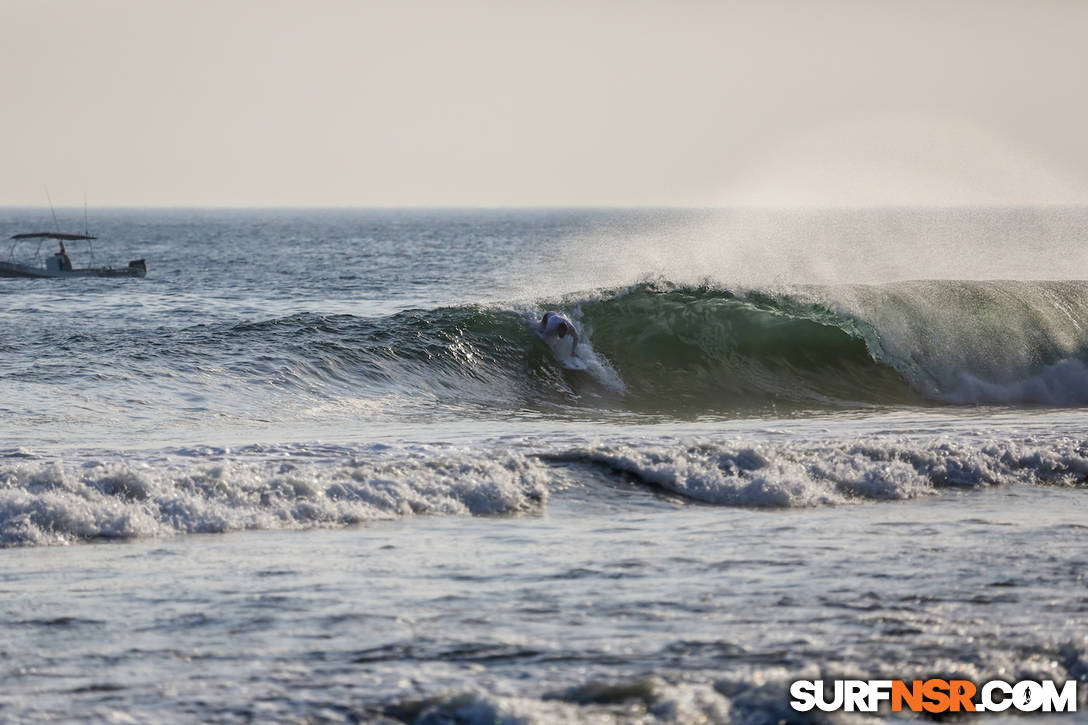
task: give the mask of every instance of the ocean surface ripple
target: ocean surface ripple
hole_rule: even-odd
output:
[[[852,716],[802,717],[787,704],[792,680],[850,678],[1077,679],[1082,712],[1088,704],[1085,512],[1088,470],[1088,210],[1011,208],[836,210],[110,210],[90,214],[98,263],[147,258],[147,279],[0,280],[0,722],[726,723],[857,722]],[[0,237],[50,226],[48,209],[0,212]],[[541,339],[536,325],[546,310],[569,317],[580,341]],[[91,254],[72,245],[77,266]]]

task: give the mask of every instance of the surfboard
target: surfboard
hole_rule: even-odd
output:
[[[558,359],[561,366],[569,370],[584,371],[588,370],[588,366],[583,358],[573,356],[568,358]]]

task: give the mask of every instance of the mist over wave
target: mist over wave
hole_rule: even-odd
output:
[[[1084,242],[1085,209],[1081,207],[1030,207],[928,208],[804,208],[655,210],[602,219],[592,228],[567,237],[559,265],[554,258],[533,267],[534,294],[543,296],[558,288],[566,290],[625,286],[649,273],[689,287],[710,280],[734,290],[767,288],[790,284],[827,285],[880,284],[919,280],[1083,280],[1088,269],[1088,251]]]

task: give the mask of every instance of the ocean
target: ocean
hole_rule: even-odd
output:
[[[0,722],[701,723],[858,722],[858,714],[791,710],[790,682],[819,679],[1078,680],[1080,713],[1049,716],[1056,722],[1085,721],[1088,649],[1088,208],[956,209],[92,210],[95,264],[147,259],[147,279],[0,279]],[[0,209],[0,236],[53,228],[48,209]],[[567,339],[543,340],[536,325],[547,310],[565,315],[579,331],[576,368]],[[83,231],[83,210],[60,209],[63,231]],[[53,252],[32,244],[1,250],[25,259]],[[92,250],[70,243],[74,266],[89,266]]]

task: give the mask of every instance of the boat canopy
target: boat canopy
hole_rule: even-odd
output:
[[[93,236],[74,234],[43,232],[37,232],[35,233],[29,233],[17,234],[11,237],[12,240],[33,239],[53,239],[65,241],[88,240],[93,240],[98,238]]]

